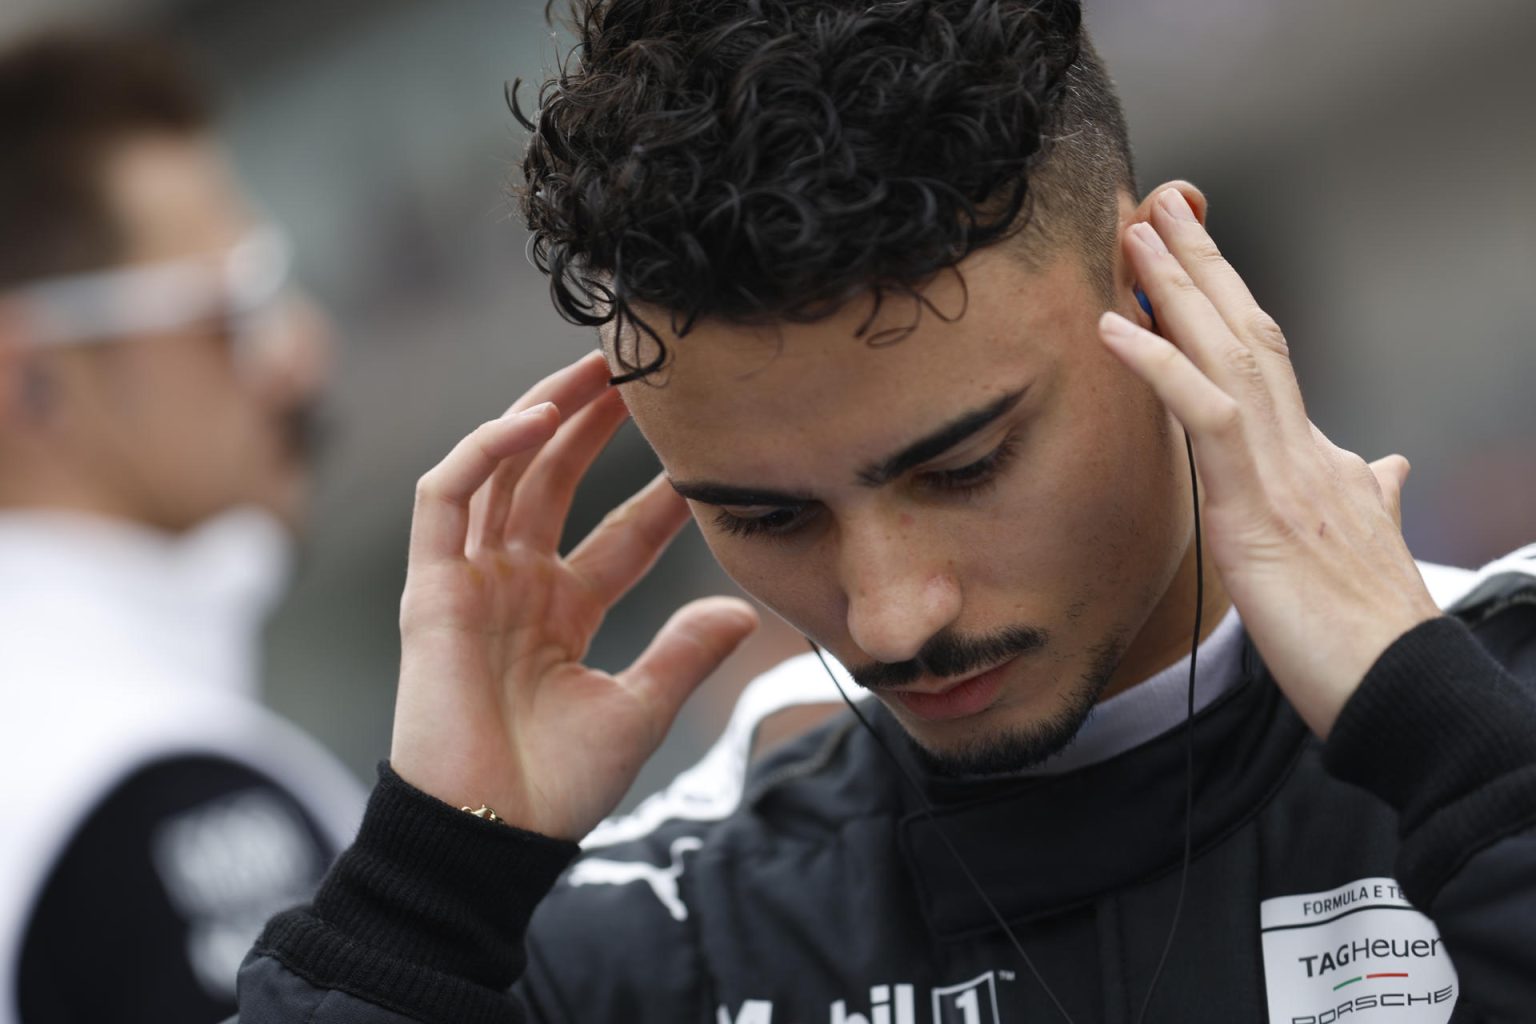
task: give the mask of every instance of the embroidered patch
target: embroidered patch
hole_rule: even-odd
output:
[[[1335,1024],[1340,1021],[1369,1024],[1447,1024],[1454,1009],[1458,990],[1457,975],[1433,922],[1410,905],[1392,878],[1365,878],[1329,891],[1272,898],[1261,903],[1261,931],[1270,1024]]]

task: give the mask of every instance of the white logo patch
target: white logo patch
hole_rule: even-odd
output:
[[[171,901],[188,923],[187,952],[194,973],[209,994],[220,999],[233,998],[239,966],[268,918],[286,906],[304,900],[322,871],[305,823],[288,806],[263,790],[255,790],[224,797],[185,812],[159,826],[153,838],[154,864]]]
[[[595,885],[619,885],[639,881],[646,882],[673,918],[678,921],[687,920],[688,911],[679,894],[679,879],[684,869],[683,854],[701,848],[703,844],[699,838],[686,836],[676,839],[670,846],[671,862],[669,867],[663,868],[644,862],[627,862],[596,858],[581,860],[571,871],[567,882],[572,886]]]
[[[1447,1024],[1456,1005],[1457,973],[1432,922],[1405,899],[1395,879],[1367,878],[1328,891],[1273,898],[1261,902],[1261,930],[1269,1015],[1272,1024],[1334,1024],[1344,1019],[1353,1024]]]

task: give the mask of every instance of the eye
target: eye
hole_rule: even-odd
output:
[[[970,464],[952,469],[920,473],[918,479],[924,486],[940,491],[958,494],[978,493],[992,484],[1012,460],[1017,451],[1018,439],[1016,435],[1010,433],[1000,444],[984,457]]]
[[[782,507],[765,507],[758,511],[747,509],[732,511],[726,508],[718,508],[714,518],[716,526],[733,536],[745,537],[756,536],[786,536],[799,528],[809,516],[804,507]]]

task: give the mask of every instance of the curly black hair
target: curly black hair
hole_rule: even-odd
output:
[[[519,200],[530,229],[532,259],[550,278],[553,301],[565,319],[593,327],[614,323],[621,383],[663,367],[668,348],[635,307],[665,310],[679,338],[702,316],[743,323],[819,320],[862,293],[911,295],[921,316],[920,285],[978,249],[1015,236],[1036,238],[1017,247],[1027,259],[1062,241],[1075,244],[1107,292],[1115,236],[1117,192],[1135,188],[1126,128],[1118,99],[1085,33],[1077,0],[573,0],[574,48],[541,91],[532,117],[520,110],[514,83],[508,95],[514,114],[531,132]],[[873,344],[892,340],[890,331],[868,337]]]

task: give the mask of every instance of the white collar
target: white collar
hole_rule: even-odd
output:
[[[1045,762],[1020,774],[1060,774],[1101,762],[1140,745],[1183,723],[1188,711],[1189,654],[1140,683],[1098,704],[1069,746]],[[1195,689],[1195,710],[1196,714],[1242,681],[1241,660],[1243,633],[1235,606],[1198,647]]]
[[[249,508],[224,513],[179,536],[129,522],[76,512],[15,509],[0,511],[0,682],[34,685],[113,679],[215,688],[248,696],[257,692],[256,657],[263,622],[281,592],[291,561],[290,541],[281,527],[266,513]]]

